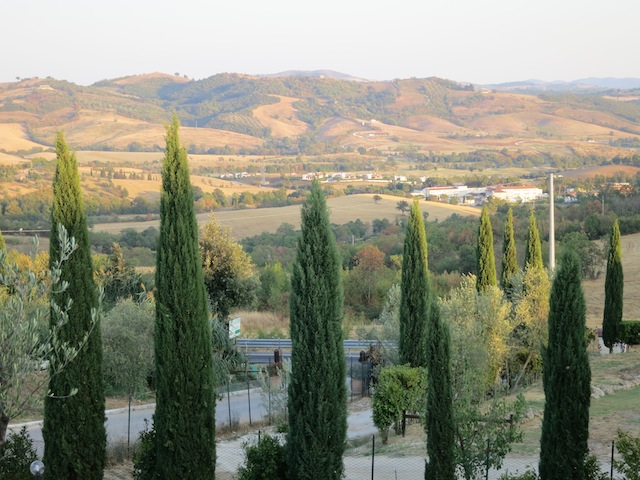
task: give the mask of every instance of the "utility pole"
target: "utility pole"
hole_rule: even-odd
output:
[[[549,269],[552,273],[555,268],[555,231],[554,208],[554,176],[551,172],[549,179]]]

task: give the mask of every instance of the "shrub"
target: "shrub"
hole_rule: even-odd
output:
[[[156,456],[155,439],[156,433],[153,423],[149,428],[149,422],[145,419],[145,428],[141,431],[136,451],[133,457],[133,478],[136,480],[157,480],[158,478],[156,471]]]
[[[27,432],[26,427],[24,427],[17,433],[12,433],[7,437],[4,449],[0,455],[0,480],[32,480],[33,478],[30,472],[30,463],[37,459],[37,455],[32,440]]]
[[[383,368],[380,372],[373,396],[373,423],[381,432],[383,443],[386,444],[388,436],[388,430],[391,425],[396,424],[396,431],[402,416],[403,410],[418,412],[424,411],[423,405],[426,394],[426,377],[425,370],[421,368],[412,368],[406,365]]]
[[[256,444],[250,446],[247,442],[243,446],[245,453],[245,464],[238,469],[238,480],[262,480],[283,479],[287,479],[286,456],[286,446],[281,444],[278,438],[267,435],[264,435]]]
[[[636,345],[640,344],[640,321],[622,321],[621,324],[621,329],[620,340],[624,343],[632,345]]]
[[[618,430],[616,438],[616,446],[618,451],[622,457],[622,461],[614,460],[614,466],[617,471],[624,474],[628,480],[640,480],[640,437],[634,437],[621,430]]]

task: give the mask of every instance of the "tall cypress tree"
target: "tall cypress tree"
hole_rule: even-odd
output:
[[[588,454],[590,391],[591,375],[586,345],[585,324],[586,306],[581,284],[579,260],[574,252],[567,252],[561,259],[553,284],[550,296],[549,329],[548,347],[543,350],[543,383],[545,395],[545,405],[542,429],[539,471],[542,480],[586,479],[584,464]]]
[[[401,277],[401,297],[399,321],[400,325],[399,351],[400,363],[422,368],[426,365],[425,352],[425,331],[429,313],[429,298],[430,288],[429,284],[427,244],[423,218],[416,200],[412,205],[406,230]]]
[[[512,276],[517,273],[518,269],[517,261],[516,246],[514,236],[513,216],[512,209],[509,207],[505,224],[502,253],[502,269],[500,286],[508,295],[512,288]]]
[[[495,259],[492,227],[487,207],[485,205],[482,210],[477,239],[477,277],[476,286],[478,293],[484,290],[489,286],[497,286],[497,277],[495,263]]]
[[[613,224],[610,238],[610,242],[605,283],[605,297],[603,323],[603,330],[602,334],[604,343],[612,352],[613,346],[620,338],[620,329],[623,311],[623,299],[624,279],[622,263],[622,253],[620,241],[620,232],[617,218]]]
[[[49,384],[51,395],[45,396],[43,435],[45,446],[44,462],[47,468],[47,478],[60,479],[102,479],[106,456],[105,405],[102,369],[102,344],[99,318],[96,314],[99,304],[93,277],[93,270],[87,223],[80,186],[77,161],[74,153],[70,152],[63,133],[58,132],[55,142],[57,162],[53,186],[53,199],[51,223],[50,268],[55,267],[60,258],[62,245],[58,241],[58,226],[62,225],[75,240],[78,249],[61,266],[61,281],[68,283],[68,289],[51,293],[52,301],[61,307],[72,301],[68,313],[68,321],[59,331],[59,340],[74,346],[80,345],[89,331],[86,342],[73,360],[62,371],[51,377]],[[50,323],[53,327],[59,320],[52,307]],[[70,395],[76,388],[78,393]]]
[[[542,257],[542,252],[540,238],[535,215],[533,209],[530,215],[528,232],[527,247],[525,253],[524,269],[530,268],[534,268],[542,270],[544,267]]]
[[[292,272],[290,306],[290,328],[292,344],[291,375],[288,398],[289,426],[287,443],[289,476],[292,480],[307,479],[329,480],[341,478],[344,470],[343,457],[346,442],[347,420],[346,362],[341,328],[343,316],[343,292],[340,263],[334,237],[330,227],[328,210],[319,183],[314,182],[309,196],[301,208],[301,232],[297,247],[297,257]]]
[[[212,342],[202,265],[198,244],[198,229],[195,216],[193,195],[190,179],[186,151],[179,145],[178,122],[176,116],[167,128],[165,157],[163,161],[162,188],[160,207],[160,229],[157,253],[156,284],[157,288],[155,333],[156,407],[154,422],[156,437],[156,473],[160,479],[190,478],[204,480],[214,478],[216,457],[215,452],[215,406]]]
[[[455,480],[455,458],[454,449],[455,445],[453,411],[453,401],[450,352],[450,338],[449,325],[442,321],[437,301],[432,301],[427,332],[427,400],[426,417],[427,449],[429,460],[425,469],[425,480]]]

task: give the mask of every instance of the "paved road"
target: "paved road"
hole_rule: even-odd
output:
[[[247,390],[232,392],[230,396],[225,395],[217,402],[216,411],[216,424],[219,429],[229,425],[230,417],[232,423],[248,424],[263,419],[267,412],[263,403],[260,389],[249,389],[250,399]],[[128,408],[107,411],[107,434],[109,443],[119,440],[127,441],[129,418]],[[150,421],[154,412],[155,404],[133,406],[131,412],[131,424],[130,437],[132,442],[136,440],[145,425],[145,420]],[[16,424],[10,425],[9,430],[14,431],[18,430],[25,425],[39,453],[42,454],[44,446],[41,429],[42,425],[41,420],[24,424]]]

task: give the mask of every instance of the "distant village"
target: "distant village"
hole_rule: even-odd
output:
[[[549,193],[544,193],[541,188],[530,185],[501,185],[478,187],[469,187],[463,184],[456,183],[452,185],[433,186],[412,190],[411,195],[417,198],[423,198],[427,200],[476,206],[484,204],[488,198],[492,197],[510,203],[528,203],[540,200],[548,199]],[[321,183],[342,182],[364,182],[373,183],[410,182],[406,176],[395,175],[390,178],[374,173],[357,174],[350,172],[336,172],[332,173],[316,172],[302,174],[300,178],[303,181],[311,181],[317,178]],[[568,204],[578,202],[578,192],[573,188],[565,188],[563,194],[556,199]],[[633,187],[628,183],[623,182],[609,183],[610,188],[625,193],[629,193]],[[238,179],[249,177],[256,175],[246,172],[223,174],[219,178]],[[423,184],[428,181],[430,177],[420,177],[419,181]],[[597,196],[599,192],[593,191],[591,195]]]

